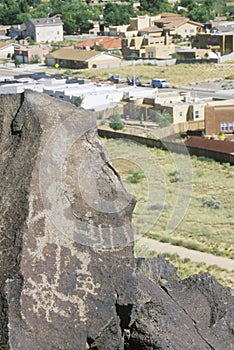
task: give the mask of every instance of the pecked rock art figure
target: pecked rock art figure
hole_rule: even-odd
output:
[[[132,302],[135,292],[133,270],[133,241],[131,223],[131,215],[135,203],[133,198],[124,190],[118,174],[109,161],[106,153],[97,136],[94,116],[90,113],[66,103],[60,102],[45,95],[28,91],[23,94],[1,96],[0,110],[1,120],[1,241],[1,306],[2,307],[0,349],[64,349],[68,350],[89,348],[97,337],[100,344],[105,333],[106,349],[123,349],[123,338],[117,309],[119,305],[127,305]]]
[[[0,350],[153,350],[234,350],[234,303],[230,290],[222,286],[207,273],[180,280],[174,268],[162,257],[146,260],[142,258],[135,261],[133,253],[133,235],[131,220],[135,199],[124,190],[117,171],[112,165],[97,135],[95,119],[92,113],[42,94],[27,91],[23,94],[11,95],[0,95],[0,266]]]

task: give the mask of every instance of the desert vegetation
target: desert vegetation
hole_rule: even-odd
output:
[[[126,187],[136,197],[137,201],[133,216],[135,235],[142,235],[163,242],[196,250],[234,259],[233,228],[234,223],[233,204],[233,190],[234,168],[225,164],[220,164],[214,161],[205,161],[194,156],[184,159],[185,155],[177,155],[176,159],[172,153],[158,149],[148,149],[144,146],[135,143],[118,140],[104,140],[105,144],[114,164],[119,171]],[[130,169],[136,173],[144,174],[138,181],[129,183],[128,178]],[[183,171],[177,167],[179,163],[190,167],[190,179],[184,177]],[[180,217],[177,225],[172,229],[168,229],[171,218],[176,221],[176,215]],[[187,206],[184,206],[183,213],[179,212],[184,203],[178,203],[178,199],[182,201],[187,201]],[[179,193],[184,190],[183,196]],[[191,190],[187,190],[189,184]]]
[[[170,82],[172,87],[180,87],[184,85],[194,85],[194,84],[206,81],[213,81],[225,78],[230,79],[233,75],[233,62],[231,61],[221,64],[208,63],[204,65],[198,64],[183,64],[161,67],[149,64],[143,65],[135,65],[135,75],[144,83],[151,82],[152,78],[155,77],[164,78]],[[133,68],[131,65],[126,67],[106,68],[95,68],[84,70],[69,70],[69,75],[92,79],[97,78],[101,80],[105,80],[112,75],[115,74],[127,79],[128,76],[132,76],[133,72]],[[68,69],[63,71],[68,73]],[[63,73],[62,68],[59,72]]]

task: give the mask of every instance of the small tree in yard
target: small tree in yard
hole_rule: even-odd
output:
[[[81,106],[83,99],[80,95],[79,97],[77,97],[74,101],[75,106],[77,107]]]
[[[173,118],[171,114],[164,110],[161,112],[156,112],[156,121],[161,128],[164,127],[171,125],[173,122]]]
[[[20,63],[19,59],[15,59],[14,64],[15,62],[15,67],[18,68],[20,67]]]
[[[122,130],[124,128],[124,124],[122,120],[121,121],[121,117],[120,114],[116,113],[117,114],[112,114],[110,117],[110,121],[109,126],[114,130]]]

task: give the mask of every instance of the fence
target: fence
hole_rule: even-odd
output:
[[[99,128],[98,133],[100,137],[110,138],[117,139],[124,139],[131,140],[137,143],[139,143],[148,147],[153,147],[162,149],[177,153],[184,154],[188,151],[190,155],[194,155],[198,157],[202,156],[203,157],[210,158],[221,163],[229,163],[234,166],[234,154],[221,152],[207,149],[188,146],[185,147],[184,143],[180,143],[145,137],[126,133],[107,130]]]
[[[136,60],[128,60],[114,63],[110,63],[96,64],[96,68],[113,68],[130,66],[137,65],[147,65],[166,66],[173,65],[176,63],[176,59],[167,59],[163,60],[151,59],[138,59]]]

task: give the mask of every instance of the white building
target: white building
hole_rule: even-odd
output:
[[[26,24],[26,29],[28,37],[29,36],[35,41],[38,43],[55,42],[63,41],[63,24],[60,18],[56,17],[52,17],[54,18],[33,18],[29,20]]]

